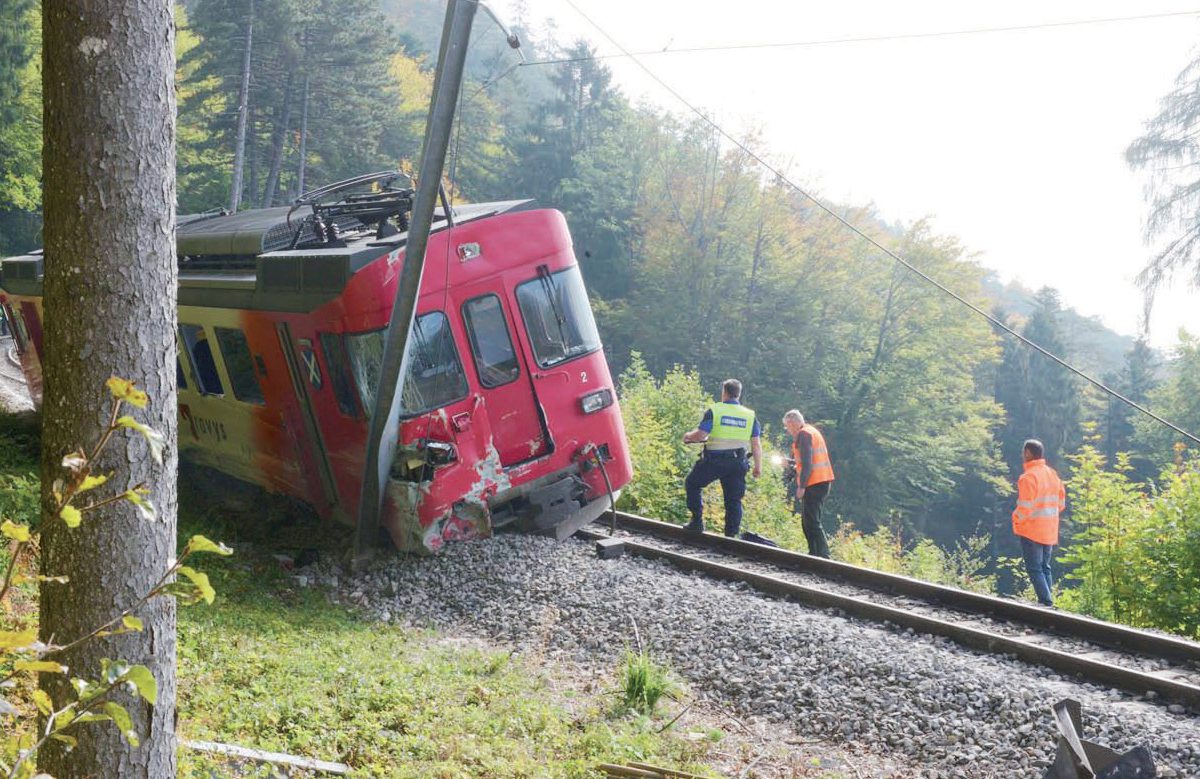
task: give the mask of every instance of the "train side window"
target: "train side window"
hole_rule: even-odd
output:
[[[260,405],[265,402],[263,394],[255,372],[255,364],[244,333],[240,329],[216,327],[214,331],[222,354],[235,397],[241,401]]]
[[[463,315],[476,368],[482,385],[488,388],[498,387],[516,380],[521,372],[499,297],[493,293],[466,302],[463,307]]]
[[[188,387],[184,371],[182,365],[182,361],[177,353],[177,388],[181,390],[187,390]]]
[[[12,334],[18,354],[24,354],[26,347],[24,337],[21,326],[18,322],[15,309],[5,305],[4,309],[6,313],[10,333]]]
[[[214,355],[203,326],[188,324],[180,324],[180,330],[186,347],[191,357],[199,393],[205,395],[224,395],[224,388],[217,370]]]
[[[20,309],[14,307],[12,311],[14,315],[13,322],[15,329],[14,331],[18,337],[20,349],[22,353],[26,352],[30,347],[31,341],[28,329]]]
[[[468,385],[445,313],[438,311],[418,316],[408,345],[409,369],[403,385],[401,407],[401,415],[409,417],[440,407],[464,398],[468,393]],[[364,409],[373,409],[383,356],[383,330],[366,333],[352,334],[346,337],[351,363]]]
[[[359,416],[359,405],[350,378],[351,367],[341,335],[333,333],[320,333],[320,339],[334,394],[340,411],[346,416],[355,417]]]
[[[535,356],[540,367],[546,368],[594,351],[602,346],[580,272],[577,266],[554,273],[545,272],[543,265],[537,278],[520,284],[517,288],[517,298]]]

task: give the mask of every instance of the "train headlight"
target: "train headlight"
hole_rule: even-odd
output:
[[[613,405],[614,399],[613,394],[610,389],[605,388],[585,395],[580,398],[581,408],[584,414],[591,414]]]
[[[771,456],[771,461],[774,466],[778,467],[782,467],[785,462],[785,458],[780,454],[776,453]]]
[[[456,460],[457,456],[454,446],[450,443],[435,441],[424,441],[423,447],[428,463],[436,467],[447,464]]]

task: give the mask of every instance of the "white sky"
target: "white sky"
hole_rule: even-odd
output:
[[[852,202],[874,202],[885,219],[909,221],[931,215],[938,231],[955,235],[1006,281],[1015,278],[1029,287],[1056,286],[1068,304],[1126,334],[1137,332],[1142,300],[1131,279],[1150,253],[1141,240],[1144,217],[1143,177],[1127,168],[1122,155],[1200,44],[1200,0],[1010,0],[1004,4],[938,0],[841,0],[834,2],[780,0],[574,0],[598,25],[631,51],[916,33],[1033,24],[1195,10],[1198,15],[1095,25],[925,39],[643,57],[643,64],[730,130],[760,127],[772,159],[789,161],[793,177],[827,197]],[[1156,346],[1170,347],[1180,326],[1200,333],[1200,292],[1179,285],[1158,297],[1149,335]],[[618,51],[563,0],[522,0],[531,23],[552,18],[562,42],[586,36],[605,54]],[[608,60],[625,94],[680,111],[687,110],[627,60]],[[518,0],[492,1],[502,18],[513,19]]]

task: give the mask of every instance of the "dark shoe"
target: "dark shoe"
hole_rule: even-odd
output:
[[[700,534],[704,532],[704,528],[703,523],[690,522],[684,527],[684,531],[690,533]]]

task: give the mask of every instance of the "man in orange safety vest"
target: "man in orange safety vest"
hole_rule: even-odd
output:
[[[1044,445],[1037,439],[1026,440],[1023,447],[1024,471],[1018,481],[1018,501],[1012,516],[1014,533],[1019,537],[1027,571],[1039,602],[1046,607],[1053,607],[1052,591],[1051,560],[1054,546],[1058,544],[1060,515],[1065,508],[1065,490],[1056,472],[1044,462]]]
[[[807,542],[809,555],[830,558],[828,543],[821,522],[821,505],[829,492],[834,476],[827,445],[822,433],[811,424],[806,422],[800,411],[793,409],[787,412],[783,418],[784,427],[793,438],[792,449],[793,460],[796,473],[793,513],[800,513],[802,517],[802,528]]]

